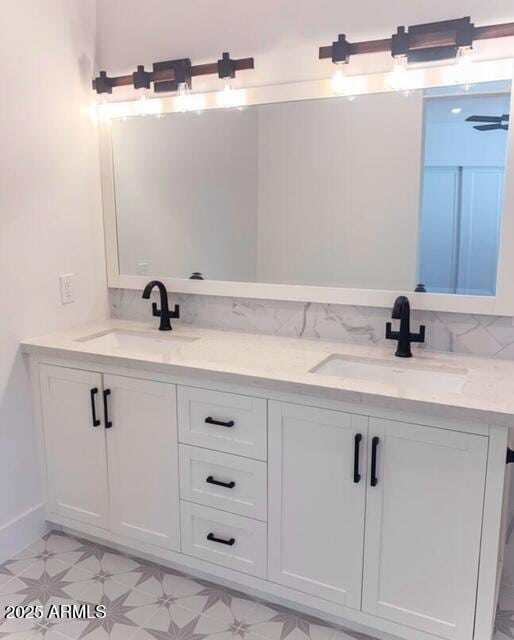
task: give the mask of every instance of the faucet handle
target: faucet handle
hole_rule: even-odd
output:
[[[420,343],[424,343],[425,341],[425,325],[420,325],[418,334],[411,334],[410,338],[412,343],[413,342]]]
[[[386,336],[385,334],[386,339],[390,339],[395,340],[399,339],[399,332],[397,331],[392,331],[392,323],[387,321],[386,326]]]
[[[161,311],[158,307],[157,303],[153,302],[152,305],[152,315],[155,317],[161,317]]]
[[[176,305],[178,304],[174,305],[174,311],[170,311],[169,316],[172,319],[179,319],[180,317],[180,305]]]

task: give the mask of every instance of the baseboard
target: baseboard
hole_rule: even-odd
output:
[[[43,504],[39,504],[23,513],[0,527],[0,563],[1,563],[13,557],[45,534],[49,529],[48,525],[45,520],[45,510]]]

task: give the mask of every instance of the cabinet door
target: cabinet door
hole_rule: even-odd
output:
[[[106,399],[108,418],[112,425],[107,431],[107,443],[111,505],[111,526],[113,531],[138,540],[174,550],[180,550],[176,405],[176,387],[170,384],[111,375],[104,375],[104,388],[109,394]]]
[[[269,455],[269,579],[276,582],[352,608],[360,609],[362,574],[366,471],[365,447],[367,430],[367,418],[338,412],[284,403],[270,402]],[[354,467],[355,443],[357,434],[362,434],[358,455],[359,468]],[[360,473],[360,480],[353,475],[356,470]]]
[[[371,441],[378,436],[376,475],[376,486],[368,486],[367,496],[363,604],[363,610],[371,614],[451,640],[468,640],[473,637],[473,631],[488,441],[486,437],[409,424],[370,418],[369,432]]]
[[[104,426],[101,417],[101,375],[87,371],[44,365],[39,367],[40,377],[48,487],[48,504],[51,512],[85,523],[100,527],[108,527],[108,492]],[[94,403],[97,420],[93,422],[92,401]]]

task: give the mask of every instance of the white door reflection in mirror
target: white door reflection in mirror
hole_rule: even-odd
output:
[[[494,296],[496,292],[496,283],[501,225],[508,133],[508,117],[510,106],[510,88],[508,83],[490,83],[473,87],[464,95],[461,91],[428,91],[425,99],[424,164],[419,249],[418,280],[428,292]]]

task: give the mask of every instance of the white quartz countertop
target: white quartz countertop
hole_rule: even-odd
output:
[[[158,332],[155,322],[146,324],[112,319],[89,324],[23,341],[22,350],[26,353],[127,367],[224,382],[252,386],[257,396],[260,389],[294,393],[397,410],[418,411],[441,417],[478,421],[509,426],[514,426],[514,362],[510,361],[433,352],[413,347],[413,359],[394,358],[395,342],[383,347],[210,330],[176,323],[173,332]],[[418,387],[400,387],[393,384],[309,372],[333,353],[350,358],[370,358],[390,362],[391,366],[416,369],[427,368],[443,371],[460,369],[466,371],[466,380],[461,392],[432,391]],[[199,338],[191,342],[185,342],[171,352],[141,352],[79,340],[84,337],[115,330],[144,333],[164,340],[168,336]]]

